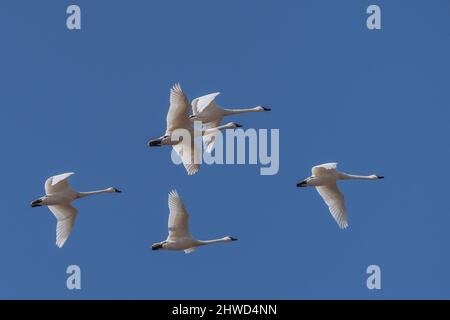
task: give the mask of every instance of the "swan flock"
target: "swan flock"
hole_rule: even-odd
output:
[[[250,108],[233,109],[223,108],[217,105],[215,101],[220,92],[212,93],[193,99],[191,103],[178,83],[170,89],[170,99],[166,120],[166,129],[163,135],[148,142],[149,147],[171,146],[181,159],[186,171],[189,176],[196,174],[200,169],[199,148],[194,138],[199,133],[202,137],[202,142],[206,152],[212,153],[218,133],[222,130],[239,128],[243,126],[235,122],[222,123],[224,117],[246,113],[266,112],[272,110],[262,106]],[[62,248],[68,239],[73,228],[79,211],[72,205],[74,201],[88,196],[122,192],[114,187],[88,192],[78,192],[72,189],[69,183],[69,178],[75,173],[69,172],[49,177],[44,183],[45,195],[31,202],[31,207],[47,206],[56,218],[56,246]],[[365,176],[344,173],[337,170],[337,163],[327,163],[312,167],[312,176],[298,182],[296,187],[315,187],[329,209],[332,216],[340,228],[344,229],[348,227],[348,217],[343,194],[339,189],[337,184],[338,180],[379,180],[385,177],[373,174]],[[196,240],[189,231],[189,215],[177,191],[173,190],[168,193],[168,206],[169,210],[168,225],[168,236],[166,240],[155,243],[151,246],[152,250],[182,251],[189,253],[195,251],[197,247],[213,244],[235,242],[236,238],[229,236],[211,240]],[[201,129],[194,128],[193,122],[201,122]],[[178,130],[182,130],[189,135],[176,135]]]
[[[196,135],[201,134],[204,147],[207,153],[211,153],[220,130],[241,128],[243,126],[233,121],[221,126],[223,117],[231,115],[252,112],[259,112],[270,111],[269,108],[260,106],[252,108],[240,109],[224,109],[216,105],[215,99],[219,93],[211,94],[197,98],[192,101],[192,114],[190,114],[191,108],[189,100],[179,84],[176,84],[170,89],[169,108],[166,119],[166,129],[163,135],[148,142],[149,147],[171,146],[181,159],[188,175],[194,175],[199,171],[201,160],[200,150],[195,140]],[[194,129],[193,122],[201,122],[202,126],[201,129]]]

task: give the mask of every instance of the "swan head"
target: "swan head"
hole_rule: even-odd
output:
[[[189,117],[190,121],[196,121],[200,120],[199,116],[197,115],[190,115]]]
[[[159,138],[153,139],[148,142],[148,146],[151,147],[159,147],[165,144],[169,144],[170,140],[170,136],[169,135],[165,135]]]
[[[303,180],[303,181],[298,182],[296,186],[299,187],[307,187],[307,180]]]
[[[371,180],[375,180],[384,179],[384,176],[381,176],[373,174],[367,177]]]
[[[236,241],[239,239],[229,236],[228,236],[224,238],[225,240],[230,241]]]
[[[165,246],[166,241],[164,241],[162,242],[156,243],[151,246],[152,250],[157,250],[164,249],[164,244]]]
[[[42,197],[42,198],[37,199],[31,202],[31,207],[33,207],[44,206],[45,204],[46,197]]]
[[[309,178],[303,180],[299,182],[298,182],[296,186],[299,187],[308,187],[309,185],[308,183],[313,180],[313,177],[309,177]]]
[[[111,187],[107,189],[108,192],[115,193],[122,193],[122,191],[116,188],[112,187]]]
[[[254,109],[257,111],[262,112],[267,111],[271,111],[271,109],[263,106],[259,106]]]

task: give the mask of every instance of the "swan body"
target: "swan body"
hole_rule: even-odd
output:
[[[214,147],[215,135],[217,134],[217,130],[212,130],[212,128],[220,127],[223,117],[236,114],[255,112],[261,112],[270,111],[271,109],[265,107],[259,106],[253,108],[233,109],[226,109],[218,106],[215,101],[216,98],[221,92],[216,92],[197,98],[192,101],[192,114],[190,117],[191,121],[201,121],[204,129],[211,129],[208,133],[203,135],[203,142],[205,146],[205,150],[210,153]]]
[[[352,175],[337,171],[337,163],[327,163],[325,164],[319,165],[312,168],[312,175],[306,179],[297,183],[297,187],[315,187],[329,208],[331,214],[341,229],[344,229],[348,227],[348,221],[347,210],[345,206],[344,196],[338,188],[337,183],[338,180],[348,180],[352,179],[357,180],[377,180],[385,178],[374,174],[369,176]]]
[[[62,247],[68,238],[75,222],[78,212],[76,208],[71,205],[72,201],[92,195],[106,193],[120,193],[121,191],[115,188],[110,188],[88,192],[76,192],[69,186],[68,179],[75,173],[71,172],[49,177],[45,183],[45,191],[46,195],[31,202],[31,207],[47,206],[57,219],[56,238],[56,245],[60,248]]]
[[[159,138],[153,139],[148,142],[148,147],[157,147],[167,145],[171,145],[175,151],[180,157],[186,170],[189,175],[195,175],[199,170],[201,161],[199,148],[195,141],[195,132],[189,117],[190,104],[188,99],[181,88],[180,84],[176,83],[170,90],[170,102],[169,109],[166,120],[167,125],[165,134]],[[217,132],[217,130],[241,127],[239,124],[233,123],[229,123],[223,126],[217,125],[216,127],[204,128],[203,132]],[[178,129],[183,129],[189,132],[190,139],[186,140],[182,139],[172,139],[173,133]]]
[[[186,253],[193,253],[197,247],[217,243],[222,243],[236,241],[237,239],[229,236],[218,239],[202,241],[194,239],[190,234],[188,225],[189,215],[183,203],[176,190],[169,192],[168,199],[169,214],[168,225],[169,235],[165,241],[159,242],[152,245],[152,250],[158,250],[163,249],[173,251],[183,251]]]

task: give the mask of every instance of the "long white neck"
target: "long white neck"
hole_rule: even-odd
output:
[[[93,195],[107,193],[111,193],[115,191],[111,191],[111,189],[107,188],[109,189],[95,190],[97,191],[83,192],[78,192],[78,198],[82,198]]]
[[[206,129],[202,129],[202,134],[207,134],[216,132],[217,130],[228,129],[234,128],[236,127],[230,124],[226,124],[217,127]]]
[[[363,176],[361,175],[354,175],[343,173],[341,173],[340,176],[341,179],[344,180],[352,179],[357,180],[377,180],[378,178],[378,176],[374,175]]]
[[[198,245],[199,246],[212,244],[219,243],[229,242],[231,241],[230,238],[226,237],[225,238],[210,240],[199,240],[197,241]]]
[[[237,109],[223,109],[223,112],[225,116],[229,115],[245,113],[252,112],[260,112],[261,110],[257,107],[253,108],[249,108]]]

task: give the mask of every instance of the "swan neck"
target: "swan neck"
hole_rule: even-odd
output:
[[[223,239],[204,240],[198,240],[198,246],[213,244],[218,243],[228,242],[230,240],[225,239],[221,238]]]
[[[245,108],[241,109],[223,109],[224,111],[224,115],[229,115],[245,113],[251,112],[255,112],[259,111],[255,108]]]
[[[216,132],[216,131],[224,129],[228,129],[228,126],[226,125],[222,125],[217,127],[212,128],[204,129],[202,131],[203,134],[207,134]]]
[[[111,192],[107,189],[101,189],[103,190],[98,190],[86,192],[78,192],[78,198],[82,198],[93,195],[106,193],[110,193]]]
[[[355,175],[343,173],[341,173],[341,179],[346,180],[352,179],[355,180],[374,180],[374,176],[371,176]]]

